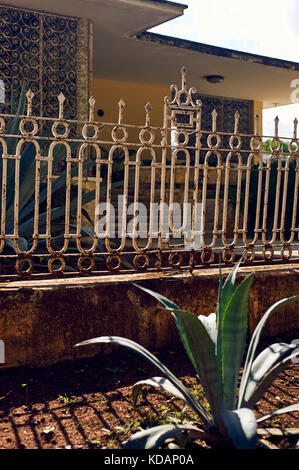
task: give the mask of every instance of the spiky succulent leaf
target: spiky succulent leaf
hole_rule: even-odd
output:
[[[253,273],[244,279],[234,291],[230,300],[224,310],[222,325],[221,332],[222,330],[222,376],[223,398],[223,408],[228,409],[234,409],[235,405],[237,388],[237,383],[240,369],[246,345],[247,322],[248,316],[248,297],[249,291],[253,278]]]
[[[203,322],[195,315],[180,309],[172,302],[168,299],[155,292],[137,285],[140,288],[151,295],[168,308],[174,318],[177,329],[185,349],[199,377],[214,415],[217,421],[217,416],[221,408],[221,396],[219,384],[219,380],[215,352],[215,345],[206,329]]]
[[[132,395],[134,404],[136,404],[141,390],[143,386],[149,386],[156,387],[171,394],[177,398],[183,401],[187,404],[185,397],[176,386],[175,386],[167,379],[163,377],[153,377],[148,379],[139,381],[133,385]]]
[[[15,114],[19,117],[12,117],[9,121],[7,128],[7,135],[18,135],[19,131],[19,126],[21,119],[19,116],[24,115],[27,88],[23,83],[21,89],[19,98],[18,105],[16,112],[11,114]],[[9,155],[13,155],[15,152],[17,141],[16,137],[8,137],[6,140],[7,146],[7,150]],[[13,101],[13,105],[15,108],[15,104]]]
[[[245,362],[243,374],[241,380],[239,392],[238,405],[239,409],[242,405],[243,400],[245,392],[250,375],[252,365],[255,355],[256,349],[258,345],[261,333],[267,320],[271,314],[279,308],[288,304],[295,301],[299,301],[299,296],[294,296],[280,300],[275,303],[268,309],[259,322],[254,331],[251,338],[248,349]]]
[[[288,367],[292,360],[297,356],[298,352],[294,352],[288,355],[278,362],[267,372],[256,386],[256,388],[245,396],[247,400],[244,398],[242,402],[244,406],[252,408],[263,395],[266,391],[272,384],[278,374]]]
[[[51,189],[52,195],[61,190],[65,185],[67,176],[65,171],[55,179],[52,183],[52,187]],[[19,219],[21,223],[34,209],[35,201],[31,201],[31,202],[26,204],[22,211],[21,209],[20,211]],[[46,201],[48,192],[46,188],[40,192],[39,199],[39,205]],[[95,166],[95,161],[84,162],[83,169],[85,170]],[[73,167],[70,172],[70,178],[76,177],[78,174],[78,167]],[[32,189],[32,196],[34,192],[34,186]]]
[[[75,347],[101,343],[111,343],[126,347],[133,350],[159,369],[172,384],[181,392],[189,406],[200,416],[208,428],[213,427],[213,421],[211,416],[196,399],[192,396],[186,388],[166,366],[157,359],[154,355],[137,343],[128,339],[116,336],[105,336],[101,337],[95,338],[76,344]]]
[[[215,348],[217,364],[219,378],[220,390],[221,396],[223,396],[223,369],[222,346],[223,348],[222,339],[222,333],[224,312],[227,305],[230,300],[233,293],[235,289],[235,285],[237,270],[241,262],[241,259],[234,267],[229,274],[223,284],[222,280],[222,276],[221,265],[220,266],[218,296],[218,301],[216,311],[216,344]]]
[[[161,425],[135,433],[127,442],[124,447],[124,449],[157,449],[162,447],[166,440],[171,438],[179,440],[184,434],[188,435],[189,439],[194,439],[202,437],[202,432],[197,428],[190,425]]]
[[[257,422],[254,414],[252,410],[246,408],[242,408],[238,410],[228,410],[226,409],[222,411],[222,417],[227,430],[235,448],[238,449],[253,449],[256,447],[257,435]]]
[[[252,365],[250,374],[245,391],[243,405],[247,407],[253,393],[259,384],[269,371],[283,359],[288,355],[294,350],[295,346],[293,343],[289,345],[285,343],[275,343],[265,349],[257,356]]]
[[[199,317],[197,318],[201,321],[205,328],[210,338],[214,345],[216,345],[217,337],[216,318],[216,313],[212,313],[206,316],[202,315],[197,316]]]
[[[260,417],[257,419],[257,423],[259,423],[278,415],[288,413],[299,411],[299,404],[297,403],[298,404],[289,405],[280,409],[275,410],[272,412],[266,415],[264,415]]]
[[[138,284],[134,284],[134,286],[138,288],[151,295],[152,296],[166,307],[170,309],[179,309],[179,307],[173,302],[164,296],[145,287]]]

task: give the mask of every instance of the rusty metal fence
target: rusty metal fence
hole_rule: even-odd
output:
[[[293,124],[293,138],[280,138],[278,117],[274,123],[274,136],[268,137],[269,149],[265,151],[262,137],[258,132],[258,117],[256,115],[253,134],[240,134],[239,129],[240,114],[236,112],[230,134],[217,131],[217,112],[212,111],[210,132],[204,131],[201,125],[202,105],[195,88],[186,87],[186,71],[183,67],[181,87],[172,84],[170,96],[165,98],[162,126],[158,127],[151,125],[151,105],[146,103],[144,125],[130,125],[125,123],[125,103],[121,99],[118,104],[118,122],[95,122],[95,100],[89,99],[89,118],[86,122],[69,120],[64,114],[65,95],[59,94],[57,101],[57,119],[32,115],[33,92],[27,91],[25,115],[0,114],[1,178],[1,225],[0,246],[1,278],[12,279],[19,277],[66,276],[165,270],[194,270],[221,263],[230,264],[241,257],[244,263],[281,263],[298,261],[298,198],[299,158],[296,119]]]

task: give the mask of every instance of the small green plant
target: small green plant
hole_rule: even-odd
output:
[[[69,405],[73,404],[79,401],[74,397],[72,395],[68,395],[65,393],[64,395],[60,394],[58,396],[63,402],[64,404]]]
[[[137,382],[133,387],[133,400],[136,405],[141,388],[145,385],[156,386],[180,399],[194,411],[200,419],[203,429],[190,425],[165,424],[140,431],[133,435],[126,444],[124,448],[160,448],[169,438],[177,440],[187,434],[190,440],[203,438],[213,446],[232,447],[243,449],[257,447],[257,424],[265,420],[280,414],[299,410],[299,404],[294,404],[274,411],[257,419],[252,409],[272,383],[279,372],[286,368],[297,354],[294,344],[276,343],[268,347],[256,356],[256,352],[262,330],[268,317],[277,309],[299,299],[299,296],[282,299],[271,306],[260,320],[250,340],[239,388],[238,380],[246,347],[248,312],[248,295],[253,278],[253,274],[248,275],[236,288],[235,283],[239,262],[235,265],[223,285],[221,271],[219,286],[217,310],[208,316],[197,316],[181,309],[171,301],[157,293],[143,287],[137,286],[158,300],[173,316],[182,342],[198,376],[209,405],[209,409],[196,399],[168,368],[146,349],[129,339],[115,336],[94,338],[80,343],[75,346],[89,345],[96,343],[112,343],[130,348],[154,365],[161,371],[164,377],[155,377]]]
[[[25,389],[25,402],[27,407],[28,403],[28,384],[24,383],[25,384],[21,384],[21,387]]]

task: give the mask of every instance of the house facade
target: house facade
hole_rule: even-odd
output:
[[[259,56],[160,35],[148,32],[152,27],[173,19],[183,14],[186,6],[163,0],[66,0],[62,2],[55,0],[47,4],[38,0],[11,0],[8,5],[1,5],[0,14],[1,53],[0,58],[1,77],[4,81],[8,99],[11,87],[18,93],[22,81],[26,80],[35,93],[36,111],[41,115],[53,114],[57,105],[55,95],[58,90],[67,96],[70,116],[82,116],[87,113],[87,99],[91,94],[95,97],[98,117],[110,122],[117,118],[117,103],[122,97],[126,104],[126,122],[130,124],[142,123],[144,104],[151,100],[153,125],[161,125],[164,97],[169,95],[169,85],[180,79],[179,72],[183,64],[188,69],[188,84],[196,87],[204,104],[203,127],[209,128],[211,123],[210,113],[216,107],[220,129],[227,132],[232,125],[234,112],[240,110],[240,131],[252,133],[255,113],[261,115],[262,108],[290,103],[290,83],[298,74],[298,64],[272,58]],[[261,133],[261,118],[258,126]]]

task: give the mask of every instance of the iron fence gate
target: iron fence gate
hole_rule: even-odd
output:
[[[1,225],[0,246],[1,276],[10,279],[20,276],[30,277],[116,273],[143,271],[197,269],[222,262],[229,265],[241,256],[244,263],[284,263],[298,260],[298,155],[297,120],[293,122],[293,138],[279,137],[279,119],[275,119],[273,136],[268,139],[269,149],[265,152],[262,136],[258,134],[258,115],[255,118],[253,134],[239,133],[240,114],[235,112],[233,129],[228,133],[217,131],[217,111],[212,112],[212,126],[209,131],[201,129],[202,105],[195,88],[186,88],[186,68],[182,68],[182,86],[171,85],[170,97],[165,98],[161,127],[151,125],[151,105],[146,103],[144,125],[131,125],[125,123],[125,101],[118,101],[118,122],[95,122],[95,99],[89,99],[89,117],[86,121],[66,119],[64,115],[65,96],[61,93],[57,96],[57,118],[37,116],[32,112],[33,92],[27,90],[25,110],[20,114],[0,114],[1,169]]]

